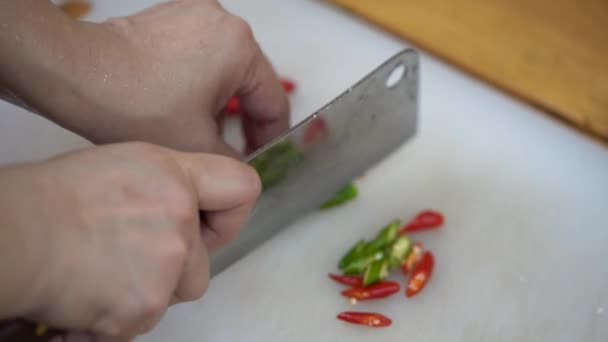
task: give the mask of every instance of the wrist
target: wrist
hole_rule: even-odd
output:
[[[46,19],[42,22],[30,21],[27,26],[19,25],[18,20],[2,12],[4,4],[0,0],[0,22],[6,19],[8,28],[4,34],[0,29],[0,99],[4,97],[11,102],[43,116],[61,126],[94,142],[101,142],[97,132],[113,132],[117,130],[114,114],[123,112],[125,103],[134,102],[133,95],[138,88],[131,83],[136,77],[132,77],[133,70],[139,70],[139,59],[132,56],[132,42],[125,38],[124,26],[111,24],[117,20],[104,23],[91,23],[72,19],[47,1],[33,0],[7,1],[9,3],[14,2],[18,12],[22,7],[29,12],[34,10],[41,17]],[[23,5],[18,5],[19,1],[30,3],[33,9]],[[15,34],[21,37],[17,42],[14,38]],[[109,97],[114,101],[106,101]]]
[[[38,164],[32,163],[15,166],[0,168],[0,226],[0,269],[2,273],[3,282],[0,288],[0,319],[26,316],[35,311],[42,301],[47,275],[45,265],[49,259],[50,250],[48,243],[51,232],[45,225],[44,197],[48,197],[43,180],[37,172]]]
[[[82,43],[82,36],[79,32],[86,23],[75,20],[66,15],[49,1],[31,0],[0,1],[0,20],[3,24],[3,30],[0,30],[0,98],[55,120],[57,113],[64,109],[77,107],[74,83],[74,75],[78,72],[75,68],[81,64],[87,45]]]

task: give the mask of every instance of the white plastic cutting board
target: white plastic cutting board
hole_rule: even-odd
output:
[[[465,341],[608,341],[608,150],[525,105],[519,104],[425,55],[422,59],[420,132],[415,140],[368,173],[360,183],[362,196],[354,202],[332,211],[308,215],[217,277],[202,300],[172,308],[157,328],[138,340],[149,342],[174,341]],[[260,42],[282,75],[294,77],[301,86],[292,100],[294,122],[301,120],[406,45],[317,1],[256,0],[258,1],[223,1],[227,7],[250,21]],[[385,300],[352,306],[338,294],[342,287],[327,279],[343,252],[359,238],[371,236],[393,217],[408,218],[426,207],[443,211],[447,220],[444,230],[416,235],[436,253],[437,268],[430,283],[420,296],[407,300],[400,294]],[[2,106],[0,121],[0,155],[4,162],[42,157],[69,148],[86,145],[81,139],[9,106]],[[368,329],[335,321],[336,313],[349,309],[379,311],[392,317],[395,325],[386,329]],[[125,13],[143,7],[148,1],[99,1],[93,19]]]

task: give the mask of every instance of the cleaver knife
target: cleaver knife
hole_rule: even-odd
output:
[[[418,98],[418,55],[413,49],[407,49],[392,57],[349,89],[283,135],[275,139],[248,157],[246,161],[260,172],[264,188],[248,221],[237,238],[220,250],[211,255],[211,276],[215,276],[268,240],[302,216],[317,209],[343,187],[388,156],[415,135],[417,126]],[[52,330],[44,336],[37,336],[34,323],[21,320],[0,322],[0,341],[47,341],[62,331]],[[261,170],[260,165],[270,166]]]
[[[419,60],[417,52],[412,49],[406,49],[396,54],[339,96],[281,136],[275,139],[248,157],[247,162],[256,168],[262,179],[263,189],[248,221],[235,240],[211,255],[211,277],[215,276],[287,227],[301,216],[316,210],[343,187],[388,156],[415,135],[417,129]]]

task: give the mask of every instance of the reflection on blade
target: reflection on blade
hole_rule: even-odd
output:
[[[282,180],[285,176],[289,168],[295,166],[302,155],[297,149],[297,147],[290,140],[283,140],[272,146],[264,153],[258,155],[249,162],[256,170],[260,176],[264,191]]]
[[[417,122],[418,70],[418,56],[413,50],[409,49],[394,56],[347,91],[284,135],[276,139],[249,157],[248,161],[260,174],[264,189],[247,224],[235,240],[211,256],[211,274],[215,275],[270,238],[302,215],[320,208],[324,203],[358,176],[393,152],[415,134]],[[395,84],[387,83],[394,70],[403,69],[403,76]]]

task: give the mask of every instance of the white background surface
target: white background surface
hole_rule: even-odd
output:
[[[204,299],[171,309],[158,327],[140,340],[153,341],[608,341],[608,301],[608,150],[540,113],[497,92],[430,57],[422,55],[420,129],[416,139],[369,173],[361,183],[361,198],[331,212],[310,214],[214,279]],[[292,98],[294,124],[321,106],[406,45],[319,1],[273,0],[245,1],[231,0],[222,3],[251,23],[258,39],[280,73],[298,80],[298,92]],[[408,300],[401,294],[382,301],[357,305],[354,309],[382,311],[395,321],[388,329],[369,329],[350,325],[334,320],[337,312],[353,309],[338,293],[343,288],[327,279],[342,253],[357,239],[370,236],[395,216],[406,220],[425,207],[444,211],[448,222],[443,230],[417,236],[435,252],[437,267],[430,284],[420,296]],[[83,139],[9,105],[0,105],[0,163],[41,158],[69,149],[88,145]],[[98,1],[92,19],[131,13],[151,1]]]

